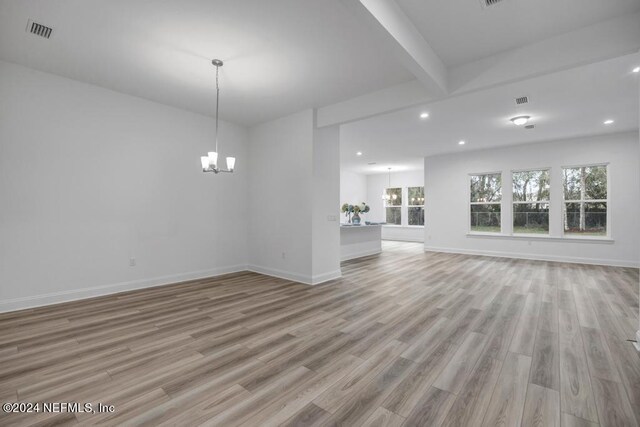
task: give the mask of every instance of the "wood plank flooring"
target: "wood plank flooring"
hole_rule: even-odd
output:
[[[638,269],[629,269],[423,252],[420,244],[385,242],[383,254],[343,263],[343,279],[313,287],[251,273],[241,273],[0,315],[0,402],[87,402],[114,405],[116,411],[107,414],[73,413],[0,414],[0,425],[119,425],[384,426],[512,426],[593,425],[637,426],[640,422],[640,357],[628,339],[633,339],[638,323]]]

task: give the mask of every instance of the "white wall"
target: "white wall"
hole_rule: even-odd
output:
[[[601,264],[631,266],[637,266],[640,255],[640,224],[638,220],[640,209],[640,193],[639,189],[640,171],[638,133],[634,132],[518,146],[489,150],[474,151],[425,158],[425,192],[426,206],[425,249],[429,250]],[[551,236],[560,236],[562,228],[562,183],[561,166],[599,163],[608,162],[610,183],[609,204],[610,226],[612,242],[593,242],[542,238],[538,239],[508,237],[486,237],[468,236],[468,195],[469,173],[503,171],[503,185],[510,186],[510,171],[516,169],[551,167],[551,198],[550,221]],[[511,214],[510,202],[506,196],[503,205],[503,225],[510,222]]]
[[[342,170],[340,172],[340,192],[339,205],[341,206],[345,203],[353,204],[360,203],[367,201],[368,196],[367,189],[367,176],[363,174]],[[341,222],[344,223],[348,222],[348,218],[343,214],[341,214]]]
[[[233,154],[238,158],[236,173],[216,175],[201,173],[199,157],[213,147],[214,119],[5,62],[0,62],[0,311],[22,308],[245,269],[247,261],[247,221],[261,212],[247,210],[248,181],[247,130],[221,121],[221,154]],[[131,257],[136,259],[136,267],[128,266]]]
[[[309,281],[312,267],[311,217],[312,207],[312,184],[313,124],[313,110],[306,110],[295,114],[256,126],[250,130],[250,165],[251,173],[248,199],[252,218],[249,236],[250,241],[249,264],[256,271],[300,281]]]
[[[424,227],[408,226],[406,201],[407,193],[407,187],[420,186],[424,186],[424,172],[420,170],[411,171],[391,173],[391,187],[401,187],[403,190],[402,226],[397,226],[385,225],[382,229],[382,238],[385,240],[394,240],[424,242]],[[366,220],[374,222],[384,222],[386,219],[384,203],[381,197],[384,191],[389,185],[389,174],[383,174],[367,175],[367,203],[371,205],[371,210],[366,216]]]
[[[340,233],[339,223],[340,169],[340,132],[338,126],[320,128],[314,130],[313,153],[313,188],[312,233],[312,284],[324,282],[341,276]]]
[[[339,134],[336,128],[314,129],[315,111],[306,110],[301,112],[256,126],[250,130],[250,166],[251,170],[249,196],[251,217],[249,239],[249,268],[254,271],[310,284],[315,284],[340,275],[339,256],[339,230],[337,221],[339,197]],[[328,221],[328,216],[336,216],[336,221]],[[313,239],[314,233],[318,241],[314,244]],[[323,256],[322,251],[331,252]]]

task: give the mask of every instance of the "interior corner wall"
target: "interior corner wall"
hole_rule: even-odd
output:
[[[249,166],[247,159],[248,132],[245,128],[222,121],[220,131],[222,157],[233,153],[238,160],[235,174],[202,174],[199,157],[212,148],[215,125],[213,118],[162,105],[88,84],[0,61],[0,311],[8,311],[247,269],[247,224],[249,215],[257,215],[246,210]]]
[[[313,204],[312,192],[313,184],[312,169],[314,112],[310,109],[255,126],[249,130],[250,150],[250,178],[248,198],[249,226],[249,268],[254,271],[310,284],[312,273],[312,242],[311,223]]]
[[[312,284],[321,283],[341,276],[340,263],[340,230],[339,226],[340,188],[340,131],[338,126],[314,128],[313,155],[313,182],[312,237]]]
[[[429,157],[425,158],[425,210],[425,250],[483,255],[622,266],[638,266],[640,257],[640,224],[637,219],[640,208],[640,148],[638,142],[638,132],[630,132],[539,143]],[[541,168],[551,168],[551,191],[550,230],[559,237],[562,229],[562,166],[609,163],[609,220],[612,242],[602,242],[536,238],[471,236],[467,234],[469,215],[468,196],[469,174],[502,171],[504,183],[504,176],[514,170]],[[503,203],[503,216],[511,218],[511,207],[506,199]]]

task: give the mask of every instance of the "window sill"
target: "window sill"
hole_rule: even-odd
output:
[[[382,226],[384,227],[395,228],[399,228],[418,229],[424,229],[424,226],[413,225],[409,225],[405,226],[405,225],[386,224]]]
[[[529,234],[513,234],[473,232],[468,232],[465,236],[475,238],[485,238],[485,237],[501,239],[524,240],[556,241],[563,242],[576,242],[591,243],[612,244],[616,241],[608,237],[594,237],[596,236],[588,237],[558,237],[545,235]]]

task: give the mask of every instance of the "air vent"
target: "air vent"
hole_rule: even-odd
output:
[[[43,25],[33,21],[29,20],[27,26],[26,31],[30,33],[44,38],[49,39],[52,33],[52,28]]]
[[[516,106],[517,105],[527,104],[529,103],[529,99],[527,96],[523,96],[515,99]]]
[[[368,165],[373,165],[377,164],[377,162],[368,162]]]
[[[531,124],[529,125],[527,125],[523,128],[528,129],[534,129],[535,127],[535,125]]]
[[[493,6],[501,2],[503,0],[480,0],[481,5],[483,9],[488,7]]]

